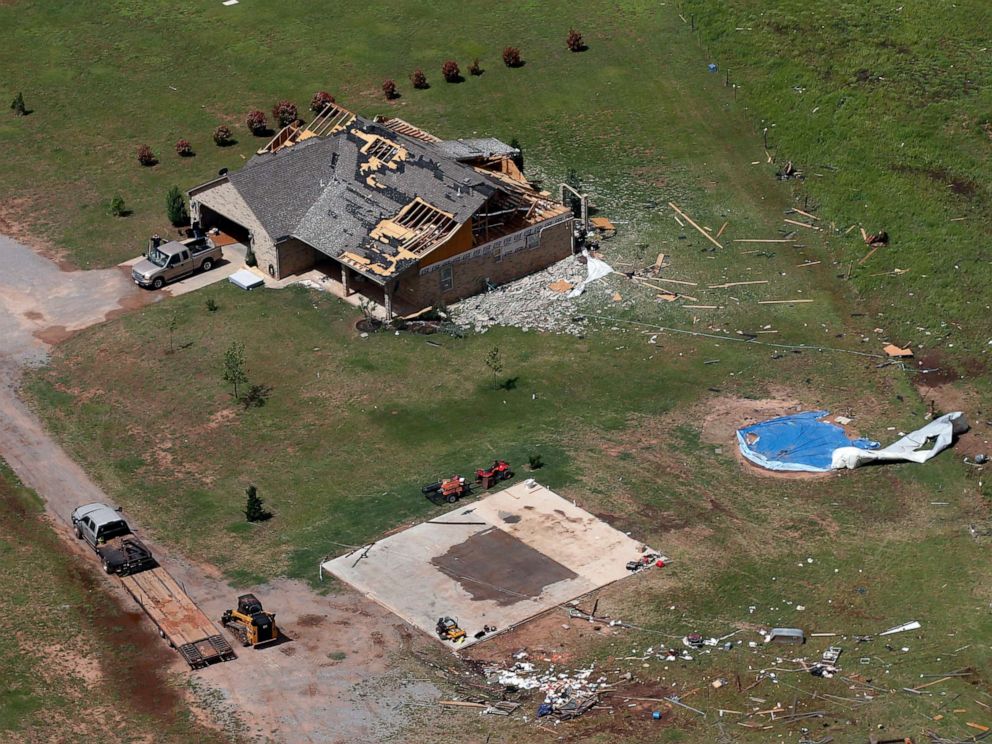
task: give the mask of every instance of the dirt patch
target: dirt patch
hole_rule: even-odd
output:
[[[24,317],[33,320],[40,320],[44,319],[44,315],[40,312],[34,310],[30,310],[23,313]]]
[[[706,401],[705,407],[709,411],[702,420],[701,439],[710,444],[737,447],[736,431],[743,427],[769,419],[802,411],[806,408],[798,401],[786,397],[754,400],[730,396],[723,396]]]
[[[960,384],[943,384],[932,387],[918,385],[918,392],[928,406],[933,406],[934,412],[938,415],[956,411],[964,411],[970,426],[969,431],[957,437],[953,449],[959,456],[973,458],[978,454],[992,455],[992,429],[988,422],[990,416],[979,395],[971,388]]]
[[[458,581],[461,587],[476,601],[492,600],[501,606],[507,606],[540,595],[546,586],[561,581],[570,581],[579,577],[576,573],[513,536],[499,529],[489,529],[473,535],[463,542],[453,546],[446,553],[431,560],[431,564]]]
[[[66,326],[62,325],[55,325],[33,332],[34,337],[49,345],[55,345],[64,341],[72,337],[77,332],[68,330]]]
[[[298,617],[297,624],[300,626],[310,628],[317,627],[323,624],[327,616],[314,614],[306,614]]]

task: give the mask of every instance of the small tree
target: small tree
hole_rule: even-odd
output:
[[[219,125],[214,131],[213,136],[213,140],[217,146],[226,147],[232,143],[232,132],[226,125]]]
[[[310,105],[310,110],[315,113],[320,113],[331,104],[335,102],[334,96],[325,91],[318,91],[312,97]]]
[[[166,206],[167,216],[171,224],[175,226],[182,226],[188,224],[189,218],[185,198],[178,186],[172,186],[167,194],[166,201]]]
[[[253,247],[250,242],[246,251],[245,261],[245,265],[249,267],[257,267],[257,259],[254,252]]]
[[[137,151],[137,158],[140,165],[147,167],[153,166],[157,163],[157,159],[151,149],[148,145],[140,145]]]
[[[580,52],[586,50],[582,34],[574,29],[570,29],[566,41],[567,48],[573,52]]]
[[[184,138],[177,141],[175,146],[176,153],[181,157],[189,157],[193,155],[193,149],[190,142]]]
[[[448,60],[443,63],[442,70],[442,75],[447,82],[452,83],[456,83],[462,80],[459,67],[456,61],[452,60]]]
[[[422,70],[418,68],[410,76],[411,83],[415,89],[427,89],[429,86],[426,76]]]
[[[520,49],[516,47],[508,46],[503,50],[502,57],[504,62],[507,67],[513,68],[521,66],[521,56]]]
[[[276,103],[272,110],[273,117],[278,121],[280,127],[284,127],[297,120],[298,117],[296,105],[288,100],[283,100]]]
[[[27,109],[21,92],[18,92],[12,102],[10,107],[16,116],[25,116],[27,113]]]
[[[245,489],[246,497],[246,503],[244,513],[248,522],[259,522],[266,521],[272,517],[272,513],[265,509],[263,500],[258,496],[255,484],[251,484]]]
[[[479,59],[475,58],[469,67],[469,71],[470,75],[474,76],[478,76],[482,75],[483,71],[481,67]]]
[[[512,156],[512,160],[518,169],[523,173],[524,167],[524,158],[522,146],[516,137],[513,137],[510,142],[510,147],[518,151]]]
[[[493,389],[498,390],[498,376],[503,372],[503,364],[501,354],[499,347],[493,346],[487,354],[485,361],[486,365],[493,375]]]
[[[223,367],[223,380],[233,386],[233,395],[236,400],[240,400],[239,391],[239,386],[248,383],[244,350],[244,344],[234,340],[224,354]]]
[[[246,118],[246,126],[253,135],[258,136],[264,136],[268,130],[268,126],[264,112],[256,109],[249,112]]]
[[[111,216],[118,217],[123,217],[127,212],[125,202],[122,196],[118,194],[111,199],[109,205],[109,212]]]
[[[382,84],[382,89],[386,99],[389,100],[393,100],[398,97],[397,88],[395,82],[391,79],[386,79]]]

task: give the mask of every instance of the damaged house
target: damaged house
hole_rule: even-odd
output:
[[[189,191],[191,215],[205,229],[216,227],[253,248],[259,268],[277,279],[318,268],[340,284],[344,295],[358,292],[384,307],[389,317],[460,299],[541,269],[572,253],[572,212],[536,189],[523,176],[513,160],[520,152],[492,138],[444,141],[397,118],[368,120],[332,104],[307,125],[292,124],[281,131],[240,170],[222,175]]]

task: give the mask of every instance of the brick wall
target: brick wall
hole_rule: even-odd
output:
[[[434,266],[430,272],[402,277],[394,294],[396,302],[419,309],[443,302],[447,304],[483,291],[485,280],[497,285],[504,284],[540,270],[572,254],[572,223],[570,219],[540,230],[539,235],[539,245],[531,248],[520,248],[499,258],[499,251],[476,258]],[[449,277],[450,272],[451,289],[442,289],[442,285]]]
[[[309,245],[295,238],[291,238],[276,245],[276,252],[277,262],[274,266],[277,278],[283,278],[293,274],[303,273],[313,268],[320,254]],[[263,264],[259,256],[259,266],[264,271],[268,271],[268,266]]]

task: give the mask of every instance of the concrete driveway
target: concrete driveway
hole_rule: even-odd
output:
[[[290,641],[262,650],[238,649],[238,659],[192,673],[217,695],[202,714],[233,712],[252,739],[330,743],[383,740],[410,723],[405,705],[427,706],[440,694],[427,679],[411,682],[393,658],[425,643],[386,610],[351,592],[323,598],[298,581],[279,580],[262,587],[230,586],[214,567],[190,562],[161,545],[138,525],[133,525],[156,556],[208,615],[216,619],[243,591],[255,591],[278,616],[278,624]],[[52,525],[83,561],[92,561],[93,571],[132,613],[140,610],[110,577],[104,576],[90,553],[81,549],[71,532],[67,517],[76,505],[93,501],[115,503],[48,434],[31,409],[18,396],[17,387],[23,369],[44,363],[49,347],[69,334],[134,308],[225,279],[242,264],[234,250],[229,263],[155,293],[135,287],[125,266],[104,270],[67,272],[11,239],[0,236],[0,458],[44,500]],[[189,673],[176,653],[173,668],[179,674]],[[150,643],[161,643],[148,622]]]

